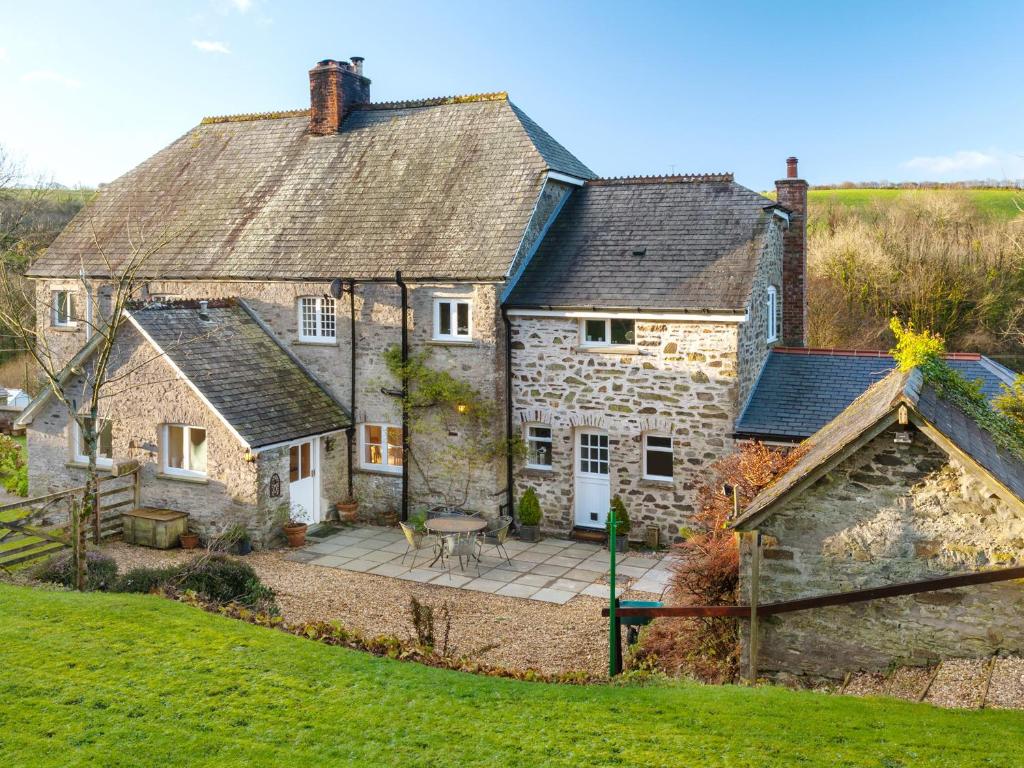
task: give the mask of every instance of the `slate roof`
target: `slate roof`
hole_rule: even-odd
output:
[[[387,104],[360,105],[347,115],[339,133],[326,136],[308,135],[308,111],[208,119],[122,177],[104,187],[31,268],[31,276],[77,276],[83,263],[88,274],[110,274],[102,256],[118,261],[145,237],[146,275],[155,277],[265,279],[391,278],[399,268],[407,278],[505,279],[549,169],[588,178],[594,174],[500,93]]]
[[[743,311],[748,302],[762,242],[777,203],[734,182],[731,174],[591,180],[571,195],[505,303],[512,308],[573,308]]]
[[[776,348],[771,352],[745,408],[735,426],[737,436],[780,441],[801,440],[811,435],[838,415],[872,384],[884,377],[896,367],[891,356],[883,352],[814,350],[810,349]],[[991,398],[1001,394],[1001,383],[1012,383],[1014,373],[982,355],[960,353],[949,356],[948,363],[970,381],[981,379],[983,392]]]
[[[304,367],[266,332],[242,303],[234,300],[210,301],[207,321],[202,320],[195,302],[165,305],[151,305],[131,310],[130,317],[163,351],[210,403],[253,449],[269,445],[339,430],[349,426],[350,419],[344,408],[327,393]]]
[[[935,389],[925,382],[921,372],[915,369],[908,372],[892,371],[871,386],[845,409],[802,444],[806,452],[791,469],[756,497],[733,524],[737,528],[752,527],[815,471],[842,458],[845,452],[870,439],[878,430],[896,422],[895,410],[902,404],[915,412],[961,451],[970,457],[1019,500],[1024,502],[1024,461],[996,443],[991,434],[957,406],[941,397]]]

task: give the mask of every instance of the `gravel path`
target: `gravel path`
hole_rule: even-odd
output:
[[[259,552],[244,558],[276,593],[283,616],[289,621],[334,620],[370,635],[389,634],[414,638],[408,605],[412,596],[435,607],[435,616],[446,602],[452,615],[451,642],[458,651],[484,662],[519,669],[531,668],[550,673],[582,670],[602,675],[607,669],[607,626],[600,613],[605,601],[580,595],[564,605],[549,604],[298,563],[283,560],[284,551]],[[181,550],[159,551],[113,543],[103,548],[116,559],[121,571],[140,566],[155,566],[188,561],[194,554]],[[435,621],[437,635],[444,631],[440,621]],[[636,597],[651,597],[637,592]]]

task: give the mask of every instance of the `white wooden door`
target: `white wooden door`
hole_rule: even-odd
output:
[[[319,522],[318,455],[316,439],[296,443],[290,446],[289,453],[290,500],[292,515],[295,520],[311,524]]]
[[[607,433],[599,430],[581,430],[577,432],[575,464],[575,524],[580,527],[595,528],[604,528],[610,503],[609,446]]]

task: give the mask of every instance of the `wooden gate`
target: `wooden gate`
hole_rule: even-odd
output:
[[[70,514],[73,501],[80,501],[86,486],[73,488],[0,506],[0,568],[22,567],[34,561],[70,547]],[[139,462],[132,461],[115,466],[111,473],[99,477],[95,512],[86,522],[90,525],[92,544],[98,544],[104,539],[121,533],[121,513],[139,506]]]

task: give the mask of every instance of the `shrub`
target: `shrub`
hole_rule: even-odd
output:
[[[519,520],[522,525],[531,526],[539,525],[542,514],[540,505],[536,493],[533,488],[528,488],[523,494],[520,499],[519,508]]]
[[[274,604],[274,592],[263,584],[252,567],[246,563],[220,555],[214,555],[207,558],[200,558],[180,568],[179,572],[169,583],[178,589],[194,591],[208,599],[220,603],[229,603],[234,602],[252,609],[263,609]]]
[[[627,536],[631,529],[631,522],[625,505],[620,495],[616,494],[611,502],[611,507],[615,512],[617,536]],[[610,515],[606,522],[606,530],[610,530]]]
[[[7,491],[23,497],[28,495],[28,485],[27,464],[24,459],[24,455],[21,445],[10,436],[0,435],[0,481]]]
[[[1011,386],[1003,385],[1003,393],[993,401],[994,406],[1007,417],[1015,420],[1024,427],[1024,374],[1018,374]]]
[[[741,508],[799,460],[803,450],[798,448],[787,453],[769,448],[759,443],[746,443],[736,452],[712,464],[704,482],[698,490],[697,511],[693,519],[694,531],[685,541],[675,546],[677,561],[673,568],[669,591],[672,603],[710,605],[736,604],[739,576],[739,555],[734,534],[729,526],[734,514],[734,493]],[[733,679],[738,667],[738,637],[735,619],[703,616],[703,618],[656,620],[644,635],[638,659],[654,658],[664,671],[672,673],[687,672],[707,681],[720,682]]]
[[[890,328],[896,340],[895,347],[890,350],[900,370],[905,372],[917,367],[943,360],[946,352],[945,343],[942,337],[927,330],[916,331],[912,322],[908,322],[905,326],[894,316],[890,322]]]
[[[164,586],[179,573],[180,569],[175,567],[157,568],[139,567],[122,574],[113,585],[112,591],[126,593],[149,594]]]
[[[106,591],[115,585],[118,569],[115,561],[109,556],[96,551],[87,551],[86,556],[86,570],[85,589],[90,590]],[[69,549],[57,554],[38,566],[32,574],[37,580],[60,584],[70,588],[75,587],[75,572],[73,554]]]

